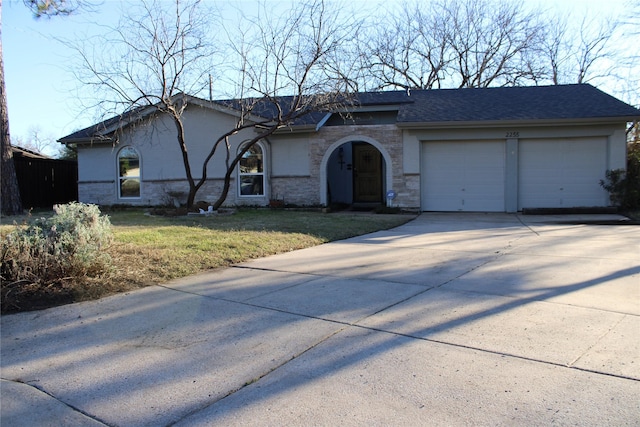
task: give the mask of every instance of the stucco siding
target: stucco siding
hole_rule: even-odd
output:
[[[116,172],[115,149],[110,145],[78,146],[78,180],[81,182],[85,181],[116,180]]]
[[[270,157],[271,161],[271,175],[275,177],[298,176],[309,176],[310,172],[309,145],[309,136],[295,136],[277,135],[270,138],[271,143],[270,147],[271,151]]]
[[[618,129],[617,129],[608,136],[608,169],[612,170],[615,169],[626,169],[626,155],[627,146],[626,129],[622,126]]]
[[[161,115],[154,118],[124,129],[118,136],[114,143],[96,143],[92,145],[80,146],[78,150],[79,166],[79,200],[87,202],[105,204],[155,205],[173,203],[174,199],[184,203],[188,192],[188,185],[182,155],[177,140],[177,130],[172,120],[167,115]],[[197,180],[201,177],[203,162],[216,139],[223,133],[233,128],[235,123],[234,118],[221,113],[196,106],[192,106],[185,111],[183,117],[189,160],[193,177]],[[117,155],[124,146],[131,146],[139,153],[141,162],[141,194],[139,199],[119,199],[116,183],[118,179]],[[195,200],[214,201],[220,196],[225,169],[225,145],[221,144],[207,166],[208,181],[198,192]],[[242,198],[238,197],[234,179],[226,204],[266,204],[267,196],[255,198]],[[233,156],[237,151],[240,143],[254,135],[253,131],[247,130],[229,139]]]
[[[172,120],[167,115],[160,115],[154,120],[126,129],[119,138],[116,150],[123,146],[130,145],[136,148],[142,157],[143,180],[161,180],[184,179],[186,175],[181,151],[177,139],[177,130]],[[183,113],[183,121],[185,132],[185,138],[191,171],[194,178],[200,178],[203,164],[215,141],[220,135],[232,129],[235,123],[232,117],[224,114],[196,106],[192,106]],[[215,155],[209,162],[207,169],[207,176],[213,178],[223,178],[225,170],[225,147],[222,143],[218,148]],[[240,142],[252,135],[250,130],[230,138],[233,153],[234,155]]]

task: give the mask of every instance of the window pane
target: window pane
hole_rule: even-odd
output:
[[[127,147],[120,151],[119,158],[119,168],[121,177],[138,177],[140,174],[139,162],[139,158],[136,152],[131,147]]]
[[[257,145],[254,145],[245,153],[240,161],[240,173],[263,173],[263,157],[261,148]]]
[[[140,197],[140,183],[139,179],[120,179],[120,195],[122,198],[131,197]]]
[[[119,152],[118,157],[119,179],[120,197],[125,198],[140,198],[140,161],[137,152],[131,147],[125,147]]]
[[[263,175],[254,175],[252,176],[241,176],[241,195],[263,195]]]

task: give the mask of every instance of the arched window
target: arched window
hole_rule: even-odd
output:
[[[239,164],[239,192],[240,196],[264,196],[264,178],[265,174],[264,165],[264,152],[263,147],[256,142],[242,157]]]
[[[119,173],[118,188],[120,198],[140,198],[140,179],[141,175],[140,170],[140,158],[136,150],[132,147],[127,146],[121,149],[118,154],[118,169]]]

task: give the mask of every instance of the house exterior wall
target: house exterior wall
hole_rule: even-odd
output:
[[[275,178],[294,177],[310,176],[311,166],[309,155],[309,150],[310,138],[314,136],[309,134],[297,135],[278,134],[269,138],[270,146],[271,176]]]
[[[174,122],[167,116],[162,115],[145,122],[127,128],[119,134],[116,142],[98,143],[78,146],[79,182],[79,200],[83,202],[110,205],[122,204],[143,206],[185,203],[188,192],[188,185],[181,152],[177,142],[177,133]],[[183,120],[192,175],[197,181],[201,176],[203,162],[218,136],[234,127],[236,121],[231,116],[193,105],[186,110],[183,116]],[[118,174],[117,157],[120,150],[127,146],[134,147],[140,156],[141,168],[141,197],[137,199],[119,199],[118,194]],[[215,201],[220,194],[223,183],[222,179],[226,170],[224,145],[221,145],[209,163],[207,169],[208,180],[198,192],[196,199],[211,202]],[[240,198],[237,191],[234,177],[227,201],[228,204],[267,204],[268,194],[262,197]],[[232,154],[236,153],[241,143],[254,135],[252,130],[248,130],[230,138]]]

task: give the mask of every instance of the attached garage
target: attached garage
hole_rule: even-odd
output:
[[[626,131],[629,122],[638,120],[640,111],[587,84],[579,85],[441,90],[413,91],[399,110],[397,124],[403,131],[403,170],[407,196],[413,188],[419,191],[419,205],[422,211],[516,212],[531,209],[603,208],[610,206],[609,194],[599,185],[608,170],[624,169],[626,164]],[[402,186],[394,189],[402,196]]]
[[[457,140],[425,141],[421,143],[420,169],[421,183],[421,211],[433,211],[506,212],[534,208],[606,207],[609,202],[607,192],[599,185],[607,169],[612,169],[610,144],[607,136],[585,136],[558,138],[532,138],[493,140]],[[537,132],[529,127],[523,134]],[[580,131],[579,127],[574,127],[573,131]],[[624,159],[623,154],[616,156]]]
[[[422,142],[421,170],[422,211],[474,211],[501,212],[505,210],[505,143],[501,141],[448,141],[444,142]]]
[[[540,139],[522,140],[519,143],[518,180],[518,209],[533,208],[599,207],[608,205],[608,195],[600,185],[599,181],[604,178],[607,167],[607,154],[608,150],[606,137],[592,137],[588,138]]]

